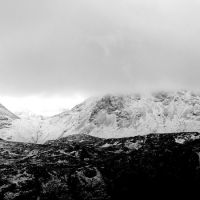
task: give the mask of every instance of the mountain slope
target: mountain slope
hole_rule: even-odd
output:
[[[12,121],[16,119],[18,119],[20,118],[11,112],[5,107],[1,104],[0,105],[0,129],[5,128],[11,127],[10,126]]]
[[[114,137],[127,137],[137,135],[142,135],[152,133],[191,131],[200,131],[200,95],[185,91],[172,93],[163,92],[155,93],[149,96],[131,95],[108,95],[101,97],[92,98],[75,107],[71,110],[52,117],[44,121],[41,130],[46,136],[46,138],[53,139],[64,137],[70,134],[89,134],[94,136],[107,138]]]
[[[72,134],[88,134],[94,136],[106,138],[113,138],[127,137],[152,133],[159,133],[182,132],[182,131],[189,132],[196,131],[200,132],[200,95],[198,94],[186,91],[181,91],[177,92],[160,92],[149,95],[138,95],[134,94],[130,95],[107,95],[99,97],[91,98],[76,106],[70,110],[48,118],[36,117],[24,118],[19,120],[15,120],[10,129],[3,130],[7,132],[4,138],[0,132],[0,137],[7,140],[40,143],[44,143],[45,141],[65,137]]]
[[[143,198],[158,197],[158,199],[162,199],[164,195],[170,199],[176,195],[180,198],[181,195],[188,195],[189,199],[193,199],[192,195],[198,194],[200,181],[200,166],[199,162],[200,142],[200,133],[172,133],[170,134],[152,134],[127,138],[103,139],[81,134],[72,135],[55,141],[49,141],[42,145],[34,144],[16,143],[0,140],[0,199],[5,200],[25,200],[29,199],[34,200],[62,200],[66,199],[71,200],[107,200]]]

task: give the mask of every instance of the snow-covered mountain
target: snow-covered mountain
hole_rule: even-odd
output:
[[[9,128],[13,120],[18,119],[20,118],[11,112],[5,107],[1,104],[0,105],[0,129],[5,128]]]
[[[42,124],[45,117],[33,114],[33,113],[25,111],[26,112],[20,112],[16,113],[18,117],[14,120],[10,121],[10,123],[8,127],[0,129],[0,138],[2,138],[9,141],[28,142],[34,143],[38,143],[39,141],[38,135],[39,135]]]
[[[35,118],[15,120],[11,128],[6,129],[7,135],[3,138],[1,132],[0,135],[3,139],[8,139],[16,141],[26,141],[30,142],[43,143],[48,140],[57,139],[73,134],[88,134],[94,136],[106,138],[113,138],[126,137],[138,135],[143,135],[151,133],[164,133],[190,131],[200,131],[200,94],[186,91],[181,91],[177,92],[158,92],[147,96],[135,94],[123,95],[107,95],[99,97],[91,98],[76,106],[70,110],[48,118]]]
[[[82,133],[105,138],[116,137],[114,138],[123,137],[127,137],[137,135],[142,135],[150,133],[160,133],[188,131],[200,131],[200,96],[191,92],[182,91],[184,92],[176,92],[172,93],[162,92],[155,93],[149,96],[132,94],[134,95],[106,95],[102,97],[91,98],[79,105],[78,105],[68,112],[65,112],[47,119],[43,125],[43,133],[48,134],[48,138],[54,139],[64,137],[70,134]]]

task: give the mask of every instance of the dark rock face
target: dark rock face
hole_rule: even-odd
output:
[[[200,183],[200,166],[199,162],[200,148],[200,133],[178,133],[176,134],[152,134],[144,136],[138,136],[130,138],[112,139],[102,139],[86,135],[74,135],[58,140],[48,142],[42,145],[8,142],[0,139],[0,199],[5,200],[25,200],[29,199],[34,200],[103,200],[126,199],[137,199],[136,196],[145,197],[158,197],[163,198],[163,196],[174,197],[175,194],[179,195],[193,194],[198,191]],[[157,192],[162,192],[161,197]]]

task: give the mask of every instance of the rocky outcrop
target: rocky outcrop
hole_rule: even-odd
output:
[[[173,195],[190,194],[190,198],[197,191],[200,183],[200,165],[199,161],[200,143],[200,133],[180,133],[172,134],[152,134],[127,138],[109,139],[104,139],[82,134],[73,135],[53,141],[49,141],[42,145],[11,142],[0,140],[0,199],[5,200],[25,200],[29,199],[34,200],[57,200],[103,200],[126,199],[134,199],[138,194],[140,198],[145,197],[160,197],[161,200],[163,196],[174,197]],[[158,192],[163,192],[161,197]]]

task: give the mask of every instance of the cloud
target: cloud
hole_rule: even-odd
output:
[[[85,97],[80,95],[74,95],[69,97],[57,96],[50,97],[52,98],[37,95],[37,96],[16,97],[5,96],[1,97],[0,98],[0,102],[10,110],[15,113],[22,112],[30,112],[34,114],[46,116],[51,116],[72,108],[74,106],[84,101]]]
[[[122,0],[98,0],[70,0],[66,1],[40,0],[31,1],[20,0],[9,2],[4,1],[0,2],[0,23],[1,27],[0,40],[0,85],[1,95],[25,96],[34,95],[54,95],[69,96],[75,94],[95,95],[110,92],[128,92],[145,88],[149,89],[156,88],[197,88],[199,84],[199,63],[200,43],[199,39],[200,25],[198,21],[200,16],[199,9],[199,1],[179,0]]]

